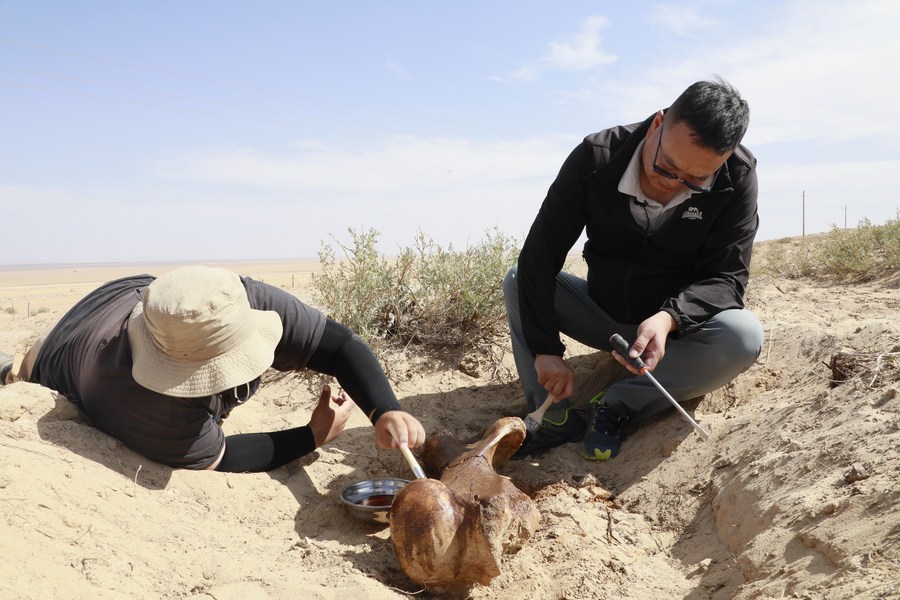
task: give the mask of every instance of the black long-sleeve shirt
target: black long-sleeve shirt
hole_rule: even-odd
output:
[[[225,394],[196,398],[177,398],[163,395],[140,386],[131,376],[132,358],[127,331],[130,314],[140,298],[140,291],[154,280],[152,276],[142,275],[112,281],[91,292],[64,315],[44,341],[29,380],[55,390],[80,405],[95,426],[144,456],[170,466],[201,469],[213,463],[220,454],[225,438],[219,423],[232,407]],[[301,370],[309,366],[336,377],[366,414],[378,416],[401,407],[372,351],[343,326],[329,327],[327,349],[321,343],[328,322],[321,312],[276,287],[242,276],[252,309],[277,311],[283,324],[283,335],[276,348],[272,368],[281,371]],[[307,437],[310,452],[316,447],[311,432]]]
[[[588,235],[582,253],[587,265],[590,297],[616,321],[633,325],[664,309],[674,318],[680,335],[690,333],[719,311],[743,307],[743,297],[748,280],[752,245],[758,227],[756,159],[745,147],[739,146],[718,173],[711,192],[691,195],[660,228],[648,234],[633,218],[629,205],[633,198],[618,191],[619,182],[653,118],[640,123],[615,127],[588,136],[568,157],[551,187],[527,236],[518,260],[518,282],[521,314],[526,339],[533,354],[564,354],[554,309],[555,278],[582,230]]]

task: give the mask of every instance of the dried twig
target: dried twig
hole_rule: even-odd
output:
[[[69,542],[73,544],[76,543],[82,538],[86,535],[92,530],[93,524],[91,523],[85,531],[71,542]]]
[[[38,455],[39,456],[55,460],[59,460],[71,464],[74,462],[68,458],[52,456],[43,452],[42,452],[28,448],[14,444],[4,443],[6,442],[0,442],[0,446],[11,448]]]
[[[588,533],[580,523],[577,518],[573,515],[570,514],[569,516],[575,524],[582,532],[584,535],[588,535]]]
[[[762,365],[760,366],[765,366],[768,362],[771,352],[772,345],[774,340],[776,327],[769,328],[769,337],[767,346],[765,360],[758,364]]]
[[[894,352],[890,353],[882,353],[877,356],[874,372],[872,379],[867,387],[873,387],[875,381],[878,375],[881,365],[882,358],[885,356],[891,356],[900,355],[900,353]]]
[[[615,542],[622,543],[619,539],[615,537],[612,530],[613,518],[610,509],[607,508],[606,513],[607,511],[607,538],[608,542],[617,541]]]
[[[412,596],[420,594],[426,591],[426,587],[416,591],[408,591],[389,585],[384,586],[399,593],[400,593]]]
[[[137,491],[137,481],[138,475],[140,471],[142,468],[142,464],[139,464],[139,465],[135,473],[134,480],[133,479],[134,485],[133,493],[134,497],[136,497]]]

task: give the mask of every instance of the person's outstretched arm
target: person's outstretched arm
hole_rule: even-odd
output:
[[[379,362],[369,346],[357,335],[344,325],[328,318],[320,341],[308,363],[308,369],[335,376],[341,386],[364,412],[375,427],[376,442],[383,447],[398,447],[405,442],[410,448],[420,447],[425,441],[425,429],[414,416],[402,410],[394,392]],[[392,424],[398,439],[394,440],[390,432]]]
[[[329,386],[325,386],[308,425],[281,431],[258,433],[237,434],[226,437],[224,451],[221,459],[214,469],[223,472],[263,472],[273,470],[307,454],[337,437],[343,430],[353,405],[352,399],[344,392],[334,399]]]

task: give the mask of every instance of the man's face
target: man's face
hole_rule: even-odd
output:
[[[686,187],[698,191],[709,177],[717,172],[732,153],[721,155],[697,145],[694,139],[692,131],[685,122],[670,122],[663,126],[663,115],[660,111],[654,119],[646,135],[642,156],[641,186],[646,195],[658,201],[669,200]],[[654,161],[658,169],[654,169]]]

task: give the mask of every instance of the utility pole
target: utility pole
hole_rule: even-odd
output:
[[[801,198],[802,196],[802,237],[805,237],[805,191],[802,191]]]

